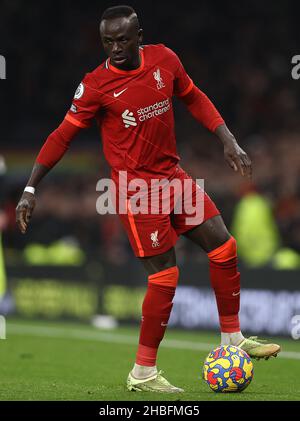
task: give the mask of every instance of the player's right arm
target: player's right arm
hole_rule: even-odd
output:
[[[69,147],[70,142],[81,129],[64,119],[60,126],[50,134],[39,153],[33,168],[25,189],[17,206],[16,211],[16,221],[21,232],[25,234],[26,230],[34,209],[36,201],[34,193],[25,190],[28,188],[36,190],[39,183],[63,156]]]
[[[36,203],[34,192],[40,182],[45,176],[56,164],[63,156],[68,149],[71,142],[79,131],[90,126],[92,120],[100,107],[99,93],[91,76],[87,74],[83,81],[79,86],[75,94],[73,102],[71,107],[60,126],[50,134],[40,151],[38,155],[30,177],[16,209],[16,222],[21,232],[25,234]]]

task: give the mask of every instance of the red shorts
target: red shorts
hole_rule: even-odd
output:
[[[177,186],[182,187],[177,189],[169,189],[169,197],[170,205],[162,212],[163,208],[161,198],[162,193],[157,194],[160,198],[159,213],[138,213],[132,210],[132,205],[130,199],[126,200],[126,213],[118,213],[127,233],[130,242],[134,252],[137,257],[146,257],[161,254],[167,251],[175,245],[180,235],[197,226],[220,213],[213,201],[210,198],[182,168],[178,166],[175,174],[172,180],[176,179]],[[151,195],[151,188],[148,193],[149,200]],[[186,182],[183,180],[190,180]]]

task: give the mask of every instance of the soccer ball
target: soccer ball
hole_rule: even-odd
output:
[[[253,377],[253,364],[248,354],[238,347],[230,345],[224,345],[226,346],[221,346],[211,351],[206,358],[203,369],[203,378],[209,386],[214,392],[240,392],[246,388],[250,383]]]

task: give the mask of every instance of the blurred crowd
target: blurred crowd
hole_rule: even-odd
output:
[[[299,8],[297,1],[276,2],[268,1],[228,2],[207,1],[190,2],[180,7],[170,1],[143,3],[133,1],[128,3],[137,9],[144,32],[144,43],[164,43],[178,54],[194,82],[212,99],[242,147],[246,150],[253,162],[253,180],[247,181],[230,169],[223,159],[222,148],[217,138],[198,125],[179,102],[175,103],[176,128],[181,164],[192,176],[205,179],[206,189],[218,206],[228,227],[233,227],[237,206],[246,195],[256,194],[264,198],[269,207],[278,231],[278,239],[275,249],[286,248],[300,252],[300,82],[291,78],[291,58],[299,53],[300,38],[297,19]],[[5,157],[5,150],[31,150],[33,158],[49,133],[57,127],[69,107],[74,91],[83,75],[104,60],[98,32],[99,19],[104,9],[120,2],[73,1],[37,3],[33,1],[3,0],[1,8],[0,53],[6,56],[8,78],[5,82],[4,95],[3,124],[1,130],[1,154]],[[29,174],[30,167],[16,173],[7,168],[4,207],[7,216],[4,239],[7,249],[24,249],[29,242],[41,242],[48,244],[62,238],[73,238],[89,256],[123,262],[132,257],[132,252],[117,216],[99,216],[95,210],[98,194],[95,187],[98,179],[109,174],[101,153],[97,131],[93,128],[80,136],[69,153],[69,163],[78,150],[90,151],[91,168],[87,174],[77,172],[76,165],[65,167],[63,161],[59,164],[60,172],[54,169],[39,189],[37,206],[28,236],[21,236],[16,230],[14,219],[14,208]],[[196,248],[183,239],[178,246],[179,259],[203,258]]]

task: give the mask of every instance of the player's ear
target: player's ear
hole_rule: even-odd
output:
[[[138,40],[140,46],[143,42],[143,31],[144,30],[140,29],[138,31]]]

